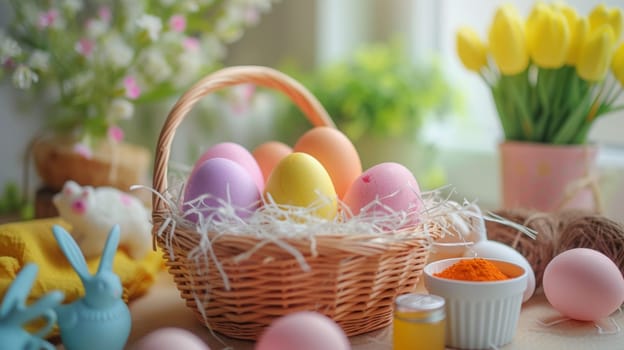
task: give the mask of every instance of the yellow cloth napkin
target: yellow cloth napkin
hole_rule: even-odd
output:
[[[52,290],[62,290],[65,294],[65,303],[72,301],[84,295],[84,288],[79,278],[58,246],[52,232],[52,225],[59,225],[70,231],[70,226],[60,218],[52,218],[12,223],[0,225],[0,295],[4,295],[7,289],[23,266],[28,263],[35,263],[39,266],[39,270],[36,281],[29,295],[29,300],[35,300]],[[140,260],[132,260],[124,251],[118,250],[114,260],[113,271],[119,276],[124,290],[123,297],[126,302],[130,301],[144,294],[154,282],[157,274],[163,267],[161,252],[149,252],[147,256]],[[96,273],[99,263],[99,257],[87,260],[89,272]]]

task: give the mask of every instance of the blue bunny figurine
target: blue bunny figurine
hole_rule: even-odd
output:
[[[43,348],[49,350],[56,349],[53,345],[42,338],[48,334],[56,322],[56,315],[53,308],[58,305],[64,297],[63,293],[59,291],[54,291],[45,295],[30,305],[26,306],[27,295],[30,293],[38,271],[38,265],[30,263],[23,267],[9,287],[0,306],[0,347],[8,349],[21,350],[34,350]],[[21,327],[31,321],[42,318],[46,320],[46,324],[34,334],[31,334]]]
[[[61,305],[57,308],[58,322],[62,342],[67,350],[79,350],[83,349],[98,350],[122,350],[128,339],[131,327],[131,316],[128,308],[122,298],[123,289],[119,278],[112,270],[114,257],[116,253],[120,237],[119,226],[115,225],[111,230],[106,241],[97,272],[93,276],[89,273],[85,258],[77,244],[69,233],[59,226],[53,226],[53,233],[60,248],[82,281],[85,291],[85,296],[69,304]]]

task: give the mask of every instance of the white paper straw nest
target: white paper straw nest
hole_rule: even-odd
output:
[[[202,196],[185,204],[191,209],[181,212],[184,181],[176,181],[164,194],[158,194],[165,202],[169,209],[169,215],[157,234],[162,235],[169,227],[170,235],[174,235],[175,227],[180,226],[190,228],[202,237],[201,241],[204,247],[221,235],[244,235],[256,237],[264,245],[272,242],[290,251],[287,245],[280,243],[283,239],[307,239],[310,243],[310,250],[314,253],[315,237],[321,235],[357,235],[377,241],[388,241],[410,239],[416,236],[430,237],[429,229],[433,227],[439,230],[437,239],[451,236],[460,241],[464,241],[471,234],[485,238],[485,229],[484,220],[491,220],[512,226],[530,236],[535,236],[533,231],[490,213],[484,216],[476,202],[464,200],[461,204],[450,199],[456,192],[449,186],[419,194],[422,202],[421,210],[395,211],[382,203],[383,198],[379,198],[363,208],[358,215],[352,215],[350,209],[338,199],[338,213],[332,221],[313,215],[318,208],[331,199],[320,195],[318,201],[307,207],[302,207],[277,204],[270,197],[262,199],[260,207],[244,220],[235,213],[246,208],[234,208],[227,199],[215,198],[218,205],[208,208],[203,201],[211,195]],[[200,219],[196,224],[184,218],[193,213],[200,214],[209,213],[205,216],[199,215]],[[290,252],[294,255],[301,255],[297,252]]]

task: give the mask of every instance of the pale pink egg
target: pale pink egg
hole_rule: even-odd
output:
[[[543,287],[545,296],[553,307],[567,317],[578,320],[587,321],[595,321],[608,316],[619,308],[624,302],[624,277],[615,263],[607,256],[596,250],[584,248],[576,248],[562,252],[549,262],[543,274]]]
[[[236,143],[230,142],[223,142],[214,145],[204,152],[195,164],[191,174],[205,161],[212,158],[223,158],[231,160],[239,164],[248,172],[260,191],[264,191],[264,185],[265,181],[260,168],[252,154],[244,147]]]
[[[409,169],[399,163],[389,162],[378,164],[365,171],[354,181],[348,190],[343,200],[345,204],[349,207],[353,215],[359,215],[363,210],[365,214],[378,215],[389,214],[390,211],[397,212],[402,211],[406,213],[419,213],[422,207],[422,201],[420,197],[420,189],[417,181]]]
[[[254,349],[257,350],[350,350],[350,345],[348,339],[342,329],[332,320],[325,316],[315,312],[310,312],[304,311],[291,314],[281,317],[274,321],[264,333],[260,337]]]
[[[168,327],[156,330],[141,338],[133,348],[136,350],[176,350],[180,349],[189,350],[211,350],[199,337],[189,331],[179,328]]]
[[[279,141],[269,141],[258,146],[251,152],[258,165],[266,182],[268,180],[271,173],[277,164],[285,157],[293,152],[291,147]]]

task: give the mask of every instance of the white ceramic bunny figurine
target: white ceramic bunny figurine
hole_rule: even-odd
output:
[[[90,274],[84,257],[71,235],[59,226],[53,226],[53,233],[59,246],[82,281],[85,291],[85,296],[69,304],[62,305],[57,308],[58,323],[62,342],[67,350],[79,350],[83,349],[98,350],[122,350],[127,341],[131,327],[131,316],[128,308],[122,298],[123,289],[119,278],[113,271],[113,261],[119,241],[119,226],[115,225],[110,232],[106,241],[98,269],[95,275]]]
[[[56,322],[56,315],[53,308],[59,305],[64,296],[62,292],[58,291],[53,291],[43,296],[35,302],[27,306],[26,301],[28,295],[35,281],[38,266],[32,263],[24,266],[9,287],[0,306],[0,348],[4,349],[25,350],[45,349],[52,350],[56,348],[51,344],[42,338],[49,333]],[[34,320],[42,318],[46,320],[46,324],[34,334],[29,333],[22,327]]]
[[[94,257],[98,255],[106,239],[109,229],[116,224],[120,226],[121,235],[120,246],[134,259],[141,259],[152,247],[150,213],[137,198],[112,187],[100,187],[82,186],[71,180],[65,183],[62,191],[54,196],[53,201],[62,218],[72,225],[71,234],[80,247],[83,254],[87,257]]]

